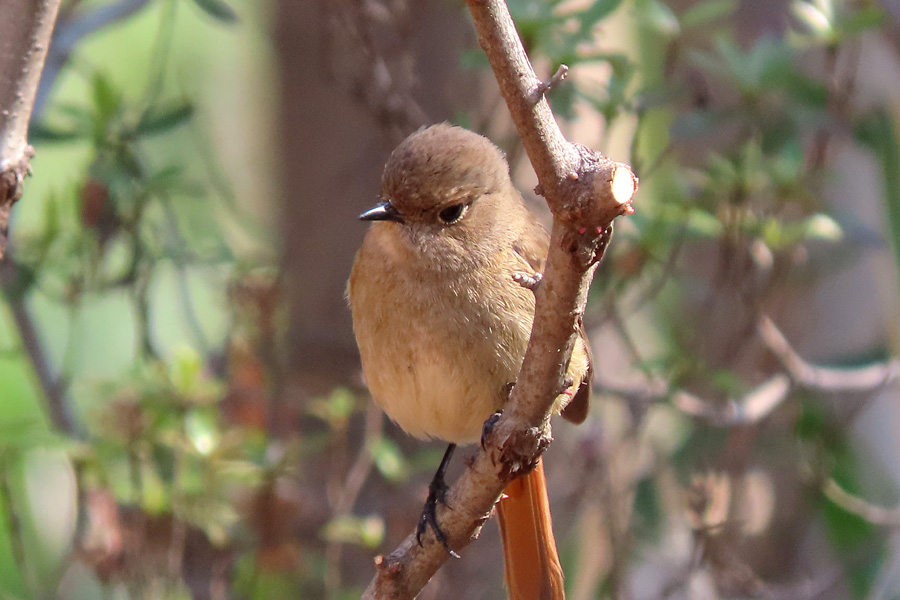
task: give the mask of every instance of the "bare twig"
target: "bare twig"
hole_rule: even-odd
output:
[[[427,115],[412,94],[414,80],[410,68],[409,49],[401,46],[410,37],[411,19],[410,2],[346,2],[342,3],[324,2],[322,6],[325,12],[327,24],[324,57],[328,74],[345,87],[358,102],[370,109],[378,124],[399,141],[407,132],[428,122]],[[381,24],[378,36],[375,31],[375,24]]]
[[[731,400],[726,403],[720,404],[707,401],[687,392],[679,391],[673,396],[672,403],[685,413],[695,417],[704,419],[718,426],[729,427],[748,425],[758,423],[770,415],[788,396],[790,389],[789,378],[781,374],[776,374],[739,400]]]
[[[551,78],[545,82],[540,82],[535,91],[535,93],[532,97],[532,102],[536,104],[539,101],[544,97],[546,93],[555,87],[567,77],[569,71],[569,67],[562,63]]]
[[[843,369],[824,367],[807,362],[794,350],[781,332],[770,318],[763,316],[758,323],[757,330],[764,344],[781,362],[786,374],[775,374],[742,398],[724,403],[716,403],[682,390],[671,392],[664,380],[652,380],[643,385],[626,387],[607,382],[599,381],[598,388],[609,393],[642,405],[661,401],[670,397],[674,405],[687,414],[719,426],[728,427],[758,423],[767,417],[788,398],[792,385],[828,393],[873,393],[900,380],[900,361],[894,360],[858,368]]]
[[[23,180],[29,172],[29,164],[34,150],[27,144],[27,130],[45,58],[47,53],[60,0],[4,0],[0,22],[0,126],[0,259],[5,252],[10,212],[13,204],[21,197]]]
[[[721,402],[712,401],[683,390],[671,392],[663,379],[653,379],[642,385],[625,386],[594,379],[598,389],[640,405],[646,405],[671,399],[672,404],[684,413],[692,417],[703,420],[720,427],[730,427],[751,425],[761,422],[769,416],[788,398],[791,387],[789,378],[782,374],[776,374],[740,398]]]
[[[875,392],[889,385],[895,384],[900,378],[900,362],[894,360],[858,368],[832,368],[815,365],[806,361],[796,352],[782,333],[769,317],[763,315],[758,324],[758,332],[765,345],[778,358],[793,381],[802,387],[830,393]]]
[[[900,507],[889,509],[874,505],[846,491],[832,479],[828,479],[823,486],[823,492],[827,498],[846,511],[856,515],[874,525],[880,525],[894,527],[900,527]]]
[[[519,38],[506,5],[500,0],[467,0],[482,45],[554,218],[549,252],[541,284],[536,291],[536,309],[532,333],[521,370],[504,413],[486,438],[484,448],[447,494],[447,507],[438,508],[438,519],[451,547],[458,550],[468,544],[478,533],[507,483],[530,470],[550,441],[549,409],[564,379],[573,346],[576,324],[583,313],[592,274],[609,238],[613,218],[631,212],[630,204],[638,183],[630,168],[564,139],[544,98],[534,101],[542,82],[536,77]],[[449,556],[429,530],[419,547],[414,532],[389,556],[376,558],[377,572],[362,598],[413,598]]]
[[[604,380],[601,376],[595,375],[594,380],[594,390],[603,393],[622,398],[628,402],[643,405],[648,405],[663,401],[669,397],[669,387],[667,382],[660,378],[653,378],[639,384],[621,384]]]
[[[56,374],[50,364],[43,346],[40,335],[23,296],[21,278],[23,276],[17,263],[11,259],[7,259],[0,264],[0,287],[9,306],[22,343],[22,347],[33,369],[38,382],[46,398],[48,416],[55,429],[70,434],[78,434],[77,423],[71,412],[71,403],[66,391],[67,382]]]
[[[333,518],[337,518],[351,514],[353,507],[374,464],[374,446],[382,436],[384,419],[382,410],[370,401],[366,414],[364,440],[354,461],[345,478],[343,486],[333,506]],[[331,540],[326,547],[327,570],[325,584],[327,589],[331,592],[330,596],[335,598],[340,587],[340,564],[344,543],[338,540]]]

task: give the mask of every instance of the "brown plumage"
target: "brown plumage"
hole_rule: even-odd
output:
[[[356,257],[348,285],[348,295],[365,378],[374,400],[401,428],[416,437],[441,439],[451,443],[472,443],[479,439],[484,421],[507,402],[510,383],[516,380],[530,334],[534,309],[534,294],[516,281],[516,276],[542,272],[550,237],[527,208],[511,181],[504,156],[489,140],[464,129],[441,124],[418,131],[401,143],[388,160],[382,180],[382,203],[361,217],[374,221]],[[577,340],[568,370],[573,385],[556,399],[555,409],[574,422],[583,422],[589,405],[591,368],[589,349],[583,333]],[[549,525],[549,507],[543,505],[520,514],[542,513]],[[559,565],[551,530],[547,553]],[[513,582],[509,582],[512,598],[535,598],[540,596],[514,596]],[[507,567],[507,574],[524,571]],[[504,527],[516,526],[507,519]]]

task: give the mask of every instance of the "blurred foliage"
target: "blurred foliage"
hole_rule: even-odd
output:
[[[139,12],[83,38],[60,68],[58,90],[29,133],[39,152],[27,199],[17,208],[12,257],[0,273],[4,301],[0,331],[0,562],[0,599],[357,597],[369,573],[353,572],[351,550],[366,559],[395,537],[392,515],[420,501],[411,493],[398,508],[392,499],[402,485],[434,468],[441,453],[382,433],[381,415],[349,386],[295,406],[284,403],[281,273],[266,198],[239,196],[210,129],[235,115],[213,115],[202,54],[216,55],[258,29],[253,2],[150,0]],[[858,222],[826,201],[834,146],[848,143],[869,152],[879,166],[889,240],[900,257],[900,139],[889,106],[856,102],[855,80],[862,38],[885,36],[886,16],[872,1],[796,0],[784,3],[783,28],[748,37],[737,0],[666,3],[655,0],[511,0],[510,7],[526,46],[538,64],[572,66],[570,77],[549,93],[554,110],[574,128],[599,115],[601,150],[622,147],[642,181],[636,214],[620,225],[592,290],[588,326],[613,331],[640,386],[598,381],[603,396],[572,460],[574,534],[559,537],[569,582],[587,582],[581,597],[746,597],[763,595],[771,582],[822,564],[829,589],[866,599],[883,573],[888,538],[877,524],[822,493],[825,480],[861,496],[884,477],[853,445],[847,426],[869,398],[837,408],[827,392],[795,389],[768,417],[730,425],[685,410],[680,392],[694,394],[716,409],[731,408],[781,367],[761,354],[753,326],[786,292],[844,265],[866,244]],[[824,532],[819,562],[794,560],[819,526]],[[652,568],[656,591],[632,596],[629,579]],[[63,7],[63,20],[105,4],[73,0]],[[465,66],[485,68],[481,52],[472,47],[459,58]],[[244,41],[255,52],[253,70],[268,68],[266,52]],[[869,362],[872,356],[850,357],[848,367]]]
[[[603,116],[601,144],[612,143],[617,130],[631,136],[630,162],[642,180],[636,214],[621,224],[592,290],[593,323],[610,328],[649,382],[666,382],[659,402],[686,389],[713,406],[738,401],[777,366],[760,358],[754,320],[777,306],[787,290],[844,267],[866,245],[858,218],[827,196],[834,175],[833,147],[857,144],[871,152],[883,174],[884,208],[894,249],[898,247],[896,204],[898,134],[889,109],[855,99],[862,38],[886,36],[886,16],[876,3],[827,0],[785,2],[784,29],[749,36],[736,16],[753,10],[729,0],[680,3],[678,8],[656,1],[574,3],[511,1],[511,8],[527,48],[544,65],[567,64],[574,68],[565,84],[550,92],[552,107],[578,130],[580,116],[593,111]],[[692,597],[692,577],[708,577],[716,597],[765,596],[765,571],[775,567],[746,549],[767,542],[785,559],[800,551],[778,537],[779,514],[769,513],[764,531],[752,534],[740,523],[744,503],[765,504],[769,494],[791,497],[790,486],[777,486],[783,476],[798,481],[815,502],[792,520],[823,524],[836,559],[847,578],[841,591],[822,596],[785,593],[785,597],[870,597],[874,582],[890,576],[881,570],[887,539],[872,522],[816,491],[822,480],[832,480],[851,494],[867,495],[862,480],[886,480],[873,463],[863,465],[850,438],[845,412],[819,408],[829,395],[822,392],[814,399],[795,390],[771,418],[724,430],[695,420],[675,445],[644,467],[651,472],[624,485],[632,491],[630,526],[608,532],[613,554],[658,547],[673,526],[673,515],[658,515],[670,483],[660,472],[672,467],[697,503],[687,502],[700,559],[681,574],[660,575],[662,597]],[[654,394],[647,388],[606,387],[614,400],[632,407],[623,432],[606,450],[615,464],[615,447],[655,448],[645,440],[659,404],[635,408]],[[638,566],[626,560],[609,565],[600,597],[629,597],[628,573]],[[618,51],[604,44],[626,20],[634,23],[636,52]],[[756,469],[763,469],[769,491],[734,489]],[[687,483],[698,475],[705,483],[698,487]],[[788,454],[765,452],[762,443]],[[700,473],[728,473],[706,480]],[[887,483],[889,499],[898,495]],[[625,544],[617,536],[634,536]]]

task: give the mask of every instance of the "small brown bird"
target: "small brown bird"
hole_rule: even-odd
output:
[[[530,334],[534,311],[534,294],[519,282],[542,273],[550,236],[530,212],[510,180],[508,165],[501,151],[486,138],[461,128],[440,124],[414,132],[392,152],[382,176],[381,203],[359,216],[373,222],[357,255],[348,284],[348,297],[365,379],[375,402],[405,431],[419,438],[437,438],[451,443],[432,484],[418,533],[429,523],[446,548],[446,541],[434,518],[434,503],[443,499],[443,471],[456,445],[479,441],[485,420],[504,406],[521,365]],[[506,563],[506,581],[511,599],[563,598],[562,573],[553,537],[543,469],[541,464],[529,474],[510,483],[497,507]],[[577,342],[567,372],[573,384],[555,400],[555,409],[572,422],[583,422],[588,410],[591,368],[589,347],[582,333]]]

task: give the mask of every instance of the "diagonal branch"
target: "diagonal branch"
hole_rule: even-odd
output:
[[[788,398],[791,387],[789,377],[777,373],[738,400],[730,400],[725,403],[713,403],[684,391],[677,391],[672,398],[673,404],[686,414],[703,419],[717,426],[724,427],[746,426],[758,423],[766,419]]]
[[[22,282],[29,277],[27,270],[22,268],[11,256],[0,263],[0,289],[8,306],[22,343],[22,349],[45,396],[47,413],[54,429],[76,437],[82,433],[71,410],[72,402],[67,393],[67,382],[64,377],[57,375],[48,358],[33,316],[30,311],[23,291],[28,285]]]
[[[829,393],[875,392],[900,380],[900,361],[894,360],[856,368],[833,368],[816,365],[808,362],[797,353],[783,334],[769,317],[763,316],[758,323],[757,330],[764,344],[780,361],[790,377],[800,386]]]
[[[43,66],[59,6],[61,0],[4,0],[0,22],[0,259],[6,250],[9,215],[12,205],[21,197],[23,180],[28,173],[33,150],[27,143],[27,130]]]
[[[447,507],[438,506],[439,523],[454,550],[473,541],[507,483],[531,469],[550,441],[549,410],[562,385],[593,272],[608,242],[614,217],[632,212],[630,203],[638,183],[629,166],[619,164],[585,147],[567,142],[558,128],[543,93],[548,87],[537,78],[521,44],[505,2],[498,0],[467,0],[479,36],[539,182],[540,193],[545,196],[554,217],[550,247],[542,282],[536,292],[536,308],[532,333],[521,371],[503,415],[486,438],[485,445],[447,495]],[[362,598],[413,598],[449,556],[428,530],[420,547],[413,532],[391,555],[376,557],[377,572]]]

